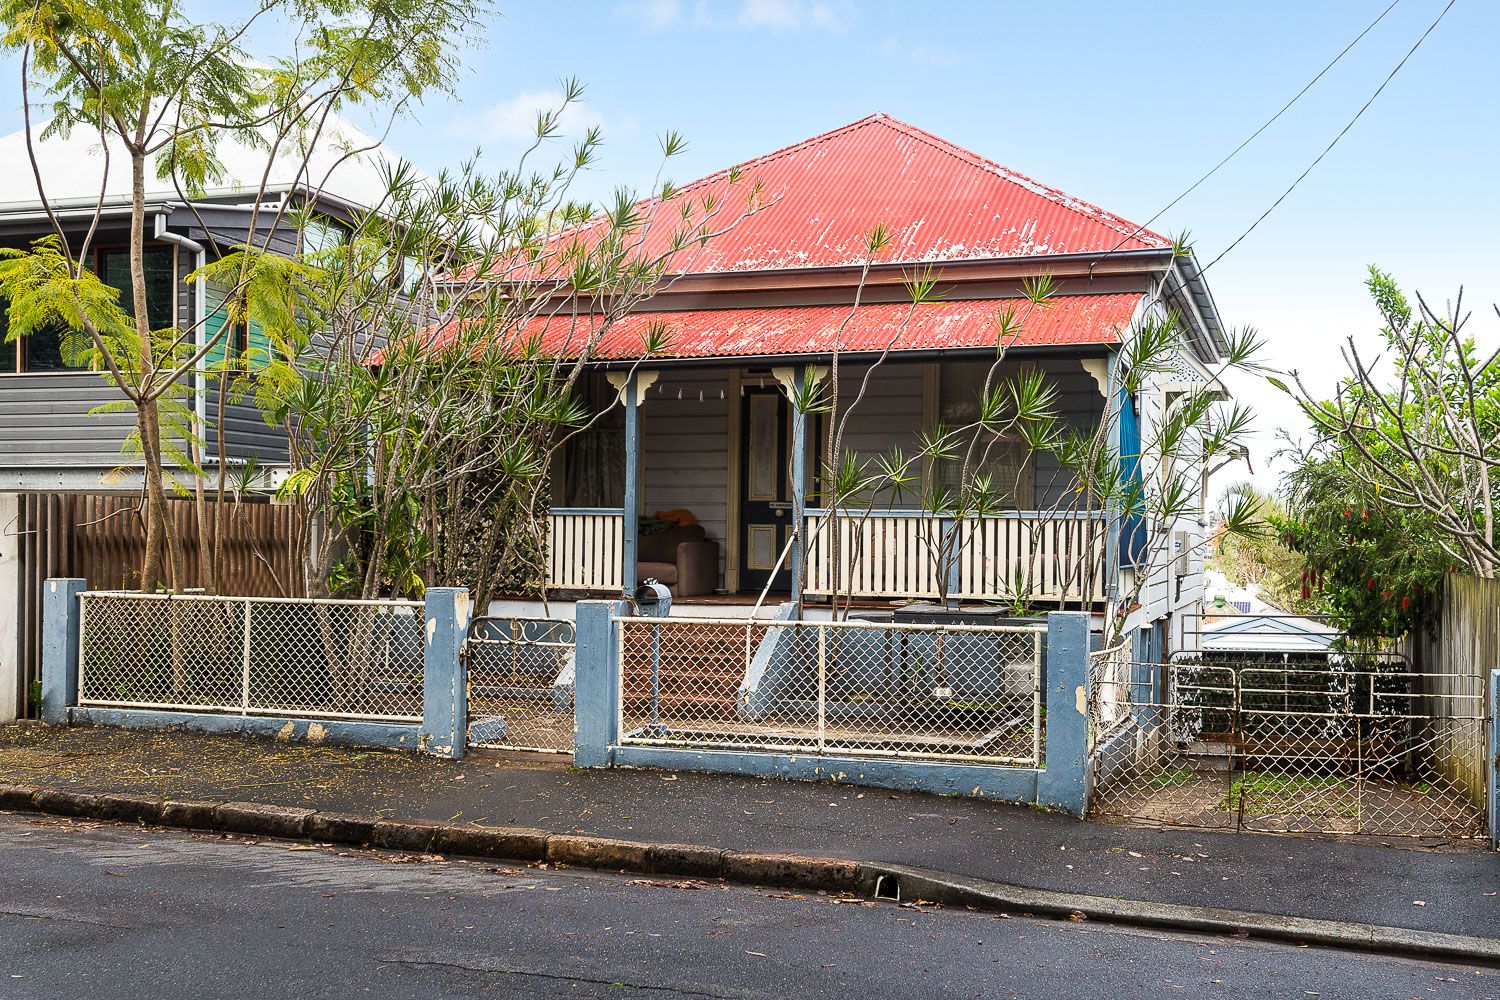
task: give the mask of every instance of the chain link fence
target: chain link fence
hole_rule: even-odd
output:
[[[422,603],[406,601],[351,601],[89,592],[80,595],[79,705],[396,721],[421,721],[424,648]]]
[[[1093,813],[1148,823],[1275,832],[1466,838],[1485,834],[1487,692],[1476,678],[1412,671],[1398,655],[1336,653],[1299,659],[1285,653],[1180,654],[1166,664],[1141,663],[1121,647],[1092,654],[1090,725]]]
[[[1041,661],[1045,626],[961,626],[876,623],[625,617],[618,620],[622,677],[619,698],[621,744],[740,750],[834,753],[874,757],[901,757],[1040,766],[1042,758]]]
[[[469,744],[483,747],[571,753],[574,745],[574,671],[575,625],[569,620],[487,616],[474,619],[464,649],[469,679]]]

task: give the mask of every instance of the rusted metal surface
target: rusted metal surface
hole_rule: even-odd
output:
[[[927,303],[917,306],[898,303],[867,304],[854,311],[849,306],[801,306],[753,309],[699,310],[629,314],[607,329],[590,356],[598,360],[641,357],[647,329],[659,326],[668,335],[665,349],[651,353],[654,358],[738,357],[856,353],[996,347],[1001,339],[997,319],[1003,309],[1012,309],[1018,326],[1004,340],[1010,346],[1115,344],[1143,298],[1139,293],[1055,297],[1039,308],[1023,299]],[[602,318],[582,316],[539,322],[543,350],[562,354],[591,340]]]
[[[676,274],[836,266],[863,262],[869,234],[877,223],[890,228],[890,246],[876,258],[883,262],[946,261],[1168,247],[1167,238],[888,115],[876,114],[682,186],[677,197],[700,202],[709,195],[722,207],[710,229],[733,226],[706,245],[675,254],[668,269]],[[642,248],[648,258],[669,250],[674,226],[665,218],[648,236]],[[765,207],[736,223],[747,193],[758,182]]]
[[[1010,308],[1021,322],[1014,346],[1114,344],[1142,300],[1143,288],[1127,287],[1140,272],[1163,267],[1161,260],[1097,259],[1110,251],[1160,253],[1169,239],[885,114],[876,114],[680,187],[665,208],[642,202],[642,225],[633,254],[644,260],[664,259],[666,274],[690,276],[678,296],[688,308],[674,308],[673,282],[663,282],[658,301],[612,325],[590,357],[601,361],[642,357],[645,334],[656,325],[665,328],[671,344],[654,358],[767,357],[996,347],[998,315]],[[1056,258],[1083,287],[1064,287],[1043,309],[1032,308],[1018,289],[1021,272],[970,276],[998,287],[973,287],[912,309],[900,289],[912,264],[934,265],[947,285],[965,280],[959,271],[982,262],[1024,262],[1029,274],[1048,273],[1047,259]],[[518,344],[539,334],[544,352],[567,355],[590,343],[603,320],[568,307],[516,334]],[[496,265],[496,277],[557,280],[571,256],[544,254],[542,259]],[[678,251],[684,222],[675,206],[686,206],[694,224],[713,236]],[[559,245],[587,245],[600,222],[558,236]],[[837,300],[871,281],[858,312]],[[885,246],[871,253],[870,234],[879,225],[889,233]],[[432,332],[434,347],[449,339],[450,329]],[[812,286],[792,277],[814,275]],[[860,277],[866,263],[879,272]],[[1095,273],[1095,266],[1126,270]],[[735,298],[753,292],[760,300]]]

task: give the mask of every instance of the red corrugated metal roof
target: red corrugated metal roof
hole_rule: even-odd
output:
[[[839,326],[852,314],[850,306],[803,306],[632,313],[608,328],[591,357],[599,361],[641,358],[644,334],[655,324],[665,329],[669,346],[651,358],[695,358],[831,354],[837,336],[841,353],[995,347],[999,336],[996,316],[1007,306],[1013,309],[1019,329],[1012,346],[1115,344],[1142,300],[1140,293],[1059,296],[1036,308],[1024,299],[941,302],[923,304],[883,303],[862,305],[840,335]],[[561,354],[593,337],[599,318],[581,317],[540,320],[528,334],[538,336],[544,353]]]
[[[700,248],[680,253],[669,271],[698,273],[848,265],[865,261],[867,235],[878,222],[891,230],[891,248],[877,258],[881,262],[947,261],[1165,247],[1170,241],[1123,219],[887,115],[876,114],[681,187],[678,197],[700,199],[711,193],[723,207],[715,222],[720,227],[738,216],[751,185],[759,182],[769,204]],[[670,249],[672,223],[665,219],[655,225],[643,249],[649,258]]]

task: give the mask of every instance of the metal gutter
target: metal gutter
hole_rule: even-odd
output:
[[[1195,255],[1191,252],[1175,261],[1175,268],[1181,272],[1185,287],[1202,317],[1205,331],[1211,343],[1221,357],[1228,352],[1229,346],[1224,324]]]

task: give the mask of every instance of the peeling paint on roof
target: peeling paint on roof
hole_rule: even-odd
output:
[[[680,197],[700,199],[711,194],[723,205],[734,204],[758,180],[770,205],[749,216],[702,248],[683,252],[670,271],[702,273],[849,265],[864,262],[867,235],[877,223],[891,230],[891,250],[877,258],[884,263],[913,263],[1166,247],[1169,239],[885,114],[876,114],[678,188]],[[668,250],[671,227],[661,226],[647,240],[648,257]]]
[[[899,351],[996,348],[998,339],[997,317],[1004,308],[1013,310],[1020,328],[1009,346],[1118,344],[1120,329],[1128,324],[1142,297],[1136,293],[1059,296],[1036,308],[1023,298],[929,303],[914,307],[904,303],[865,304],[852,315],[850,306],[804,306],[632,313],[607,329],[591,357],[603,361],[641,358],[645,332],[658,325],[666,330],[668,347],[651,355],[652,359],[831,354],[836,347],[845,354]],[[544,353],[562,354],[592,338],[601,319],[587,316],[540,321],[526,334],[539,336]]]

